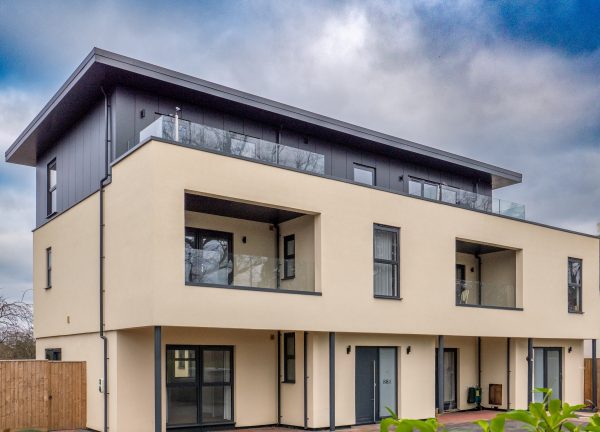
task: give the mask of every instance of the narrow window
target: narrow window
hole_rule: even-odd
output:
[[[57,212],[57,178],[56,159],[53,159],[47,166],[47,215],[50,216]]]
[[[284,279],[290,279],[295,277],[295,235],[289,235],[284,237]]]
[[[52,286],[52,249],[53,248],[49,247],[46,250],[46,288],[51,288]]]
[[[284,383],[295,383],[295,333],[284,333]]]
[[[399,229],[397,228],[379,225],[375,224],[374,229],[374,297],[399,298]]]
[[[375,168],[363,165],[358,164],[354,164],[353,169],[353,178],[355,182],[370,185],[375,185]]]
[[[62,359],[61,348],[48,348],[50,349],[45,349],[45,358],[46,360],[55,361],[59,361]]]
[[[568,260],[568,311],[572,313],[578,313],[582,312],[582,259],[570,258]]]

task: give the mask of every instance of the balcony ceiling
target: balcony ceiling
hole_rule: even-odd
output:
[[[215,215],[248,220],[276,225],[304,215],[306,215],[302,213],[246,203],[193,194],[185,194],[185,210]]]
[[[456,252],[474,255],[479,255],[510,250],[511,249],[496,246],[478,243],[461,241],[462,240],[456,240]]]

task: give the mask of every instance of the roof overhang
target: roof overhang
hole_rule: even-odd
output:
[[[351,124],[233,89],[131,58],[100,49],[94,48],[81,64],[9,148],[5,153],[6,161],[13,163],[35,166],[38,157],[74,122],[102,97],[102,88],[108,90],[117,85],[131,86],[168,95],[175,99],[210,105],[228,111],[285,126],[304,130],[308,135],[315,134],[381,153],[395,155],[409,161],[422,162],[445,169],[469,171],[490,179],[494,189],[522,182],[522,175],[516,172]]]

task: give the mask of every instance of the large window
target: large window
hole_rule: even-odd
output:
[[[190,425],[228,423],[233,421],[233,348],[217,346],[167,346],[167,359],[166,363],[167,371],[167,425]]]
[[[376,297],[399,298],[399,229],[397,228],[379,225],[374,225],[374,294]]]
[[[295,383],[295,367],[296,363],[295,358],[295,333],[284,333],[284,383]]]
[[[423,197],[435,200],[439,200],[440,185],[436,183],[412,177],[409,177],[409,194]]]
[[[582,312],[582,259],[570,258],[568,260],[568,311],[574,313],[578,313]]]
[[[284,237],[284,279],[290,279],[295,277],[295,235],[289,235]]]
[[[53,159],[47,166],[47,215],[50,216],[57,212],[57,168],[56,159]]]
[[[53,248],[49,247],[46,250],[46,288],[51,288],[52,286],[52,249]]]
[[[193,228],[186,228],[185,239],[185,262],[186,282],[191,283],[225,285],[231,285],[233,282],[233,235],[229,233]]]
[[[375,168],[363,165],[357,164],[353,164],[353,179],[355,182],[370,185],[375,185]]]

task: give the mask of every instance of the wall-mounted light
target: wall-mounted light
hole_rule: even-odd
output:
[[[141,109],[143,110],[140,110],[140,118],[145,118],[146,114],[146,110],[145,109]]]
[[[410,354],[412,350],[411,346],[407,346],[406,350],[406,354],[408,355]]]
[[[243,236],[242,239],[242,243],[246,244],[247,240],[246,236]]]
[[[475,272],[474,271],[474,267],[471,267],[470,270],[471,273]]]
[[[346,348],[346,351],[348,355],[351,353],[351,347],[349,344]]]
[[[569,346],[568,349],[568,353],[571,353],[573,349],[572,346]]]

